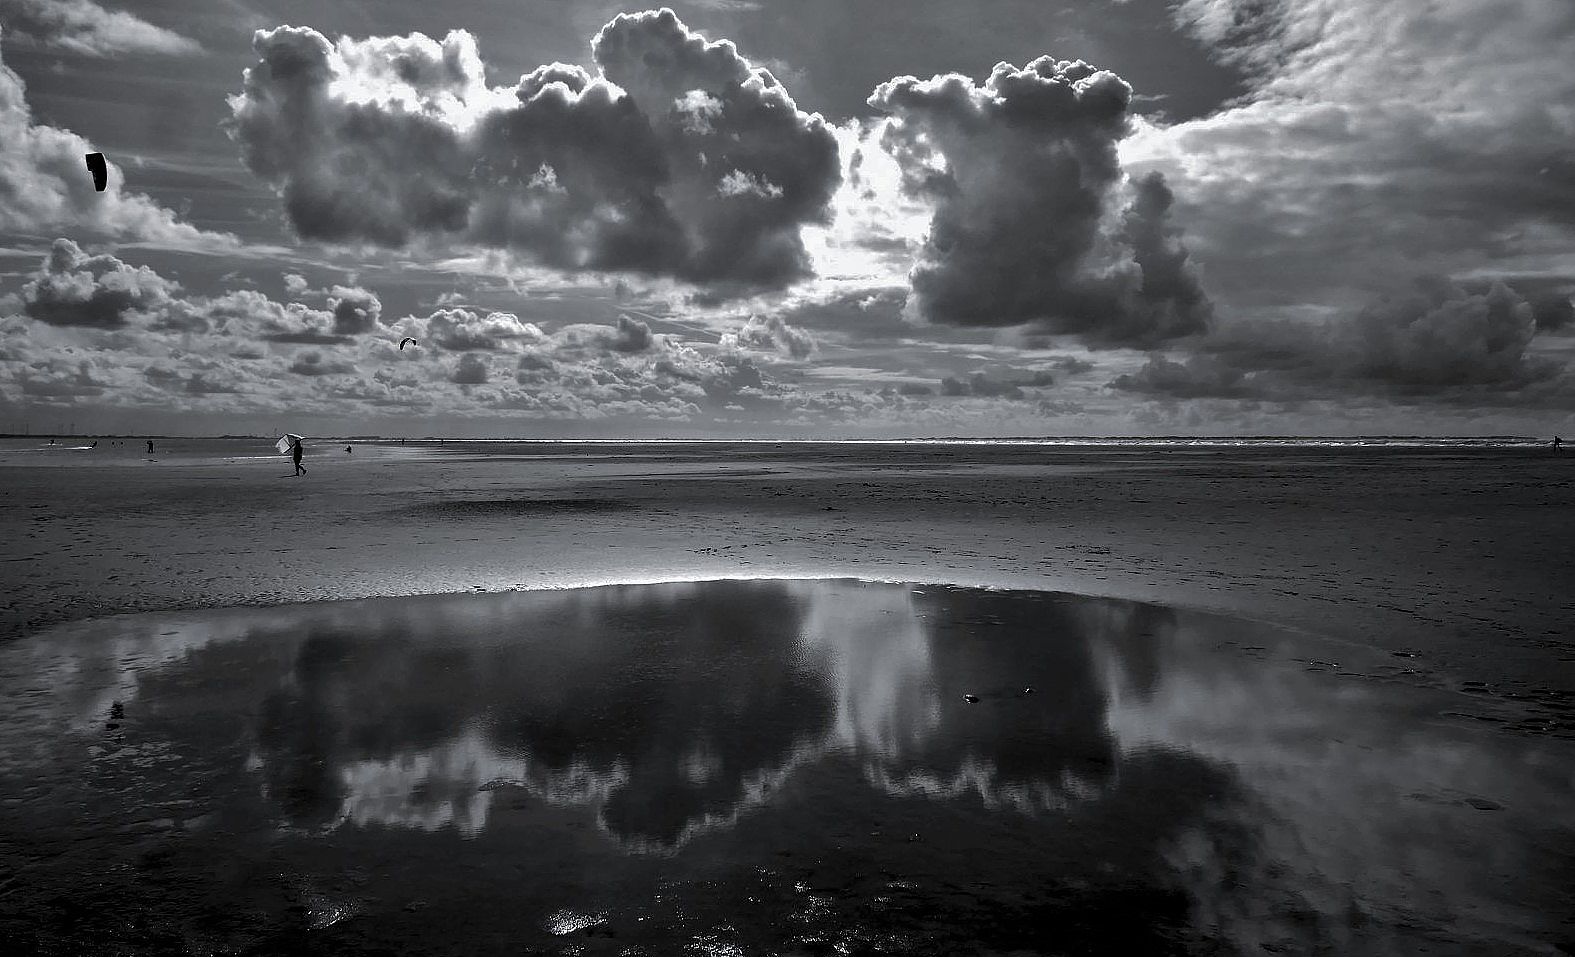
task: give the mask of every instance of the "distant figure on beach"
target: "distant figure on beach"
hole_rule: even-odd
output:
[[[351,454],[352,452],[352,447],[348,444],[345,449],[346,454]]]
[[[151,439],[147,441],[147,453],[150,454],[154,453],[154,443]]]
[[[292,452],[294,464],[296,470],[295,475],[298,477],[307,471],[302,464],[303,451],[301,441],[298,437],[292,445]]]
[[[1562,445],[1561,437],[1554,435],[1552,442],[1552,448],[1556,451],[1560,449]]]

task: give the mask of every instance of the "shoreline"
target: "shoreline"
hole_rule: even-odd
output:
[[[1547,456],[1387,452],[1200,455],[1181,462],[1120,453],[959,449],[911,456],[864,448],[818,455],[488,456],[464,449],[420,453],[396,446],[310,456],[305,479],[260,461],[137,467],[14,465],[1,468],[0,533],[14,544],[0,572],[0,643],[64,622],[143,612],[265,606],[317,601],[561,588],[595,584],[751,578],[850,578],[1048,591],[1158,603],[1247,619],[1404,654],[1448,680],[1483,682],[1503,693],[1575,702],[1575,599],[1564,582],[1575,561],[1575,516],[1565,503],[1575,475]]]

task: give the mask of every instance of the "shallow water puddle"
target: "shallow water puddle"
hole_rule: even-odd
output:
[[[1462,696],[1382,679],[1395,659],[1239,621],[1147,605],[1053,594],[841,581],[726,581],[355,602],[113,619],[58,629],[0,649],[0,931],[27,948],[66,953],[1034,953],[1341,952],[1546,953],[1573,939],[1572,743],[1529,739],[1454,717]]]

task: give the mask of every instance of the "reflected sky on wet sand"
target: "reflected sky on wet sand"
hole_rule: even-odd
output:
[[[671,953],[1177,953],[1340,952],[1552,953],[1575,940],[1572,742],[1507,732],[1460,692],[1420,686],[1410,662],[1251,623],[1133,603],[1052,594],[842,581],[724,581],[360,602],[123,618],[65,627],[0,649],[0,931],[32,947],[126,952]]]

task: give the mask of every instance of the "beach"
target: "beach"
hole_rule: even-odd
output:
[[[133,612],[407,595],[730,577],[844,577],[1040,589],[1159,602],[1264,620],[1394,652],[1411,653],[1433,681],[1482,682],[1494,695],[1567,705],[1575,698],[1575,591],[1567,585],[1575,560],[1575,458],[1532,447],[1106,446],[862,443],[355,443],[311,442],[303,478],[263,440],[164,440],[151,458],[129,440],[102,466],[89,453],[0,453],[0,534],[11,543],[0,571],[0,636],[17,637],[58,622]]]
[[[659,443],[311,442],[304,477],[256,440],[169,440],[93,460],[91,450],[2,452],[5,632],[0,648],[0,928],[27,953],[776,954],[1124,953],[1559,954],[1575,949],[1575,826],[1575,652],[1571,632],[1572,460],[1531,447],[1441,446]]]

